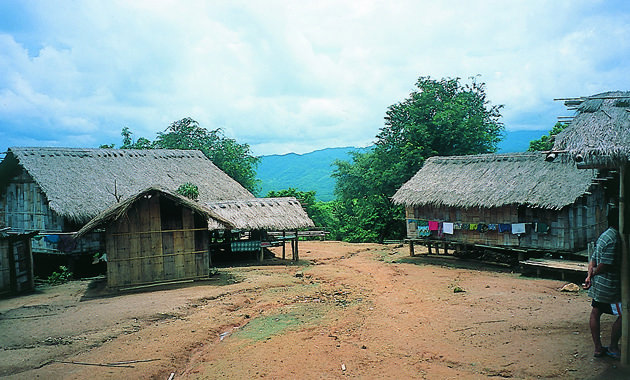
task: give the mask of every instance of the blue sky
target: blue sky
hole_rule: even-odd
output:
[[[570,114],[556,98],[586,96],[610,90],[630,90],[630,2],[581,0],[471,1],[376,1],[372,0],[256,1],[57,0],[27,1],[0,0],[0,152],[11,146],[97,147],[102,144],[121,144],[120,130],[126,126],[138,137],[153,139],[171,123],[190,116],[207,129],[223,128],[226,136],[250,145],[255,155],[303,153],[328,147],[368,146],[382,126],[386,108],[408,96],[419,76],[468,78],[479,74],[491,104],[503,104],[503,121],[508,131],[549,130],[561,116]]]

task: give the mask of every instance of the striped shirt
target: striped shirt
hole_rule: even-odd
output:
[[[594,262],[595,267],[602,263],[607,265],[606,270],[602,273],[592,276],[592,284],[589,290],[589,296],[598,302],[607,303],[613,303],[621,301],[620,250],[621,249],[618,231],[613,228],[608,228],[598,239],[593,253],[590,260]]]

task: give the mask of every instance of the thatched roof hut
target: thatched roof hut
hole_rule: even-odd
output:
[[[394,203],[406,206],[407,235],[411,242],[416,240],[428,243],[432,241],[451,242],[457,246],[477,245],[485,247],[506,248],[518,247],[523,250],[554,252],[574,252],[585,249],[587,244],[601,231],[605,220],[602,216],[601,203],[605,190],[604,186],[593,184],[602,182],[596,170],[578,170],[574,161],[563,155],[552,162],[545,161],[539,153],[516,153],[512,154],[493,154],[429,158],[419,172],[398,190],[392,199]],[[441,223],[449,226],[449,231],[443,235],[437,227]]]
[[[432,157],[427,160],[421,170],[398,190],[392,199],[394,203],[405,205],[421,205],[444,206],[464,208],[492,208],[515,204],[548,209],[560,209],[572,203],[587,192],[597,174],[591,170],[578,170],[573,162],[566,157],[562,157],[552,162],[544,161],[539,153],[518,153],[514,154],[490,154],[466,156]]]
[[[235,226],[210,209],[202,206],[197,202],[178,194],[163,188],[151,187],[140,192],[111,207],[89,222],[76,233],[75,238],[80,238],[90,231],[124,217],[132,206],[141,198],[154,196],[158,194],[163,197],[194,212],[208,219],[208,230],[234,228]]]
[[[627,162],[630,158],[630,91],[611,91],[587,97],[566,100],[565,105],[571,109],[575,109],[576,114],[567,128],[556,136],[553,151],[565,151],[574,157],[578,161],[590,166],[603,166],[618,167],[620,162]]]
[[[286,197],[282,198],[261,198],[245,200],[224,201],[211,203],[207,203],[205,207],[233,225],[238,229],[249,230],[263,229],[292,230],[296,229],[314,227],[314,223],[308,216],[297,199],[293,197]]]
[[[122,199],[131,197],[152,186],[157,186],[174,192],[181,184],[192,183],[199,187],[199,202],[209,202],[225,200],[255,198],[251,193],[213,164],[202,152],[193,150],[131,150],[109,149],[57,148],[36,147],[32,148],[14,148],[9,149],[7,154],[0,166],[0,182],[10,180],[21,168],[28,173],[39,186],[47,199],[49,207],[60,216],[77,223],[86,223]]]

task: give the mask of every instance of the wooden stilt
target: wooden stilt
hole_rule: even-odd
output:
[[[296,229],[295,234],[295,241],[294,256],[294,260],[297,261],[299,260],[299,256],[298,241],[299,241],[298,236],[298,232]]]
[[[282,257],[283,261],[285,258],[285,254],[286,246],[285,248],[286,238],[286,231],[282,231]]]
[[[414,248],[414,244],[413,240],[410,240],[409,243],[410,256],[413,257],[415,256]]]

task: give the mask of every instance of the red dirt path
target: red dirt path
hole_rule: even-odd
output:
[[[409,257],[407,246],[326,242],[301,242],[299,263],[273,259],[260,265],[220,268],[220,275],[214,280],[111,295],[87,281],[75,281],[61,286],[44,288],[31,295],[0,300],[0,375],[10,379],[168,379],[172,372],[175,379],[345,379],[483,379],[494,378],[615,379],[630,378],[612,358],[592,358],[592,345],[588,328],[589,299],[585,293],[559,292],[565,281],[526,278],[500,268],[446,257]],[[604,318],[606,338],[613,318]],[[130,362],[117,366],[102,366],[108,363]]]

